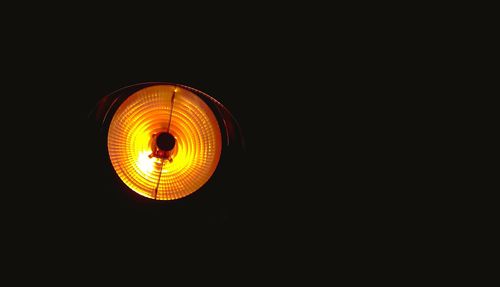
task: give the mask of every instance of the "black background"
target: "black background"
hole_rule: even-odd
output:
[[[241,259],[258,257],[263,261],[270,256],[257,246],[269,246],[275,256],[286,260],[299,255],[325,254],[333,247],[337,255],[371,249],[376,243],[377,235],[384,230],[384,217],[389,215],[378,203],[385,200],[375,190],[379,165],[370,157],[379,156],[376,147],[382,128],[372,121],[380,65],[372,63],[377,59],[377,33],[367,33],[371,26],[352,19],[340,10],[323,10],[322,14],[304,7],[237,9],[237,12],[214,14],[199,8],[195,10],[146,8],[127,13],[101,8],[61,14],[50,19],[41,19],[27,29],[10,33],[6,53],[7,87],[6,107],[12,107],[14,116],[5,114],[5,132],[12,135],[6,157],[12,165],[6,179],[14,185],[4,189],[3,221],[12,242],[25,246],[40,258],[54,251],[68,250],[77,254],[61,257],[67,260],[102,256],[101,250],[112,250],[119,255],[148,252],[159,246],[178,246],[184,252],[190,248],[232,254]],[[246,151],[229,150],[223,157],[217,171],[207,185],[193,195],[178,201],[156,203],[144,199],[127,189],[114,173],[104,152],[105,144],[88,116],[99,99],[124,86],[149,81],[164,81],[184,84],[206,92],[221,101],[239,121],[246,141]],[[198,233],[190,244],[181,239],[187,234]]]
[[[108,275],[114,267],[119,267],[114,279],[137,274],[144,280],[149,274],[170,275],[179,270],[197,269],[184,278],[210,279],[197,271],[205,269],[218,278],[235,275],[234,286],[242,282],[267,283],[267,276],[297,282],[297,277],[310,284],[315,278],[335,279],[345,273],[351,280],[404,273],[419,258],[427,263],[441,264],[431,253],[440,231],[455,221],[455,213],[447,213],[443,220],[433,214],[451,203],[435,198],[448,187],[448,181],[436,186],[427,179],[440,179],[447,160],[440,155],[448,146],[434,146],[449,125],[438,126],[431,135],[434,114],[450,108],[434,104],[443,89],[437,90],[424,85],[441,81],[443,69],[434,69],[436,41],[426,41],[428,33],[440,40],[455,23],[446,21],[446,30],[419,29],[428,20],[412,8],[351,3],[351,7],[318,7],[311,4],[262,5],[240,4],[216,6],[212,3],[188,7],[173,4],[161,5],[54,5],[44,2],[6,11],[1,19],[2,81],[1,102],[3,158],[0,219],[4,252],[7,265],[24,273],[15,280],[38,278],[25,270],[36,271],[45,276],[66,274],[81,280],[97,273]],[[180,201],[155,203],[137,196],[123,185],[108,165],[103,142],[88,115],[98,100],[111,92],[128,85],[152,81],[165,81],[189,85],[219,99],[237,117],[246,140],[246,151],[225,153],[213,178],[200,191]],[[170,262],[176,269],[163,268]],[[416,272],[426,269],[417,265]]]

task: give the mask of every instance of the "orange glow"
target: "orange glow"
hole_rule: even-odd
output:
[[[195,94],[183,88],[164,84],[147,87],[136,92],[121,104],[114,115],[110,124],[108,136],[108,151],[113,166],[117,174],[126,185],[139,194],[146,197],[159,200],[171,200],[184,197],[194,192],[207,182],[216,169],[221,153],[221,133],[217,120],[209,106]],[[156,152],[155,136],[167,130],[175,139],[175,146],[162,157],[160,153]]]

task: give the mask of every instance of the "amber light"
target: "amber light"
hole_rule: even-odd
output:
[[[207,182],[214,172],[218,164],[221,153],[221,132],[216,117],[208,105],[196,95],[190,91],[181,87],[165,84],[160,84],[141,89],[130,96],[118,107],[110,123],[108,135],[108,152],[114,169],[120,178],[126,185],[139,194],[146,197],[159,200],[172,200],[184,197],[194,192]],[[173,141],[165,144],[157,141],[164,138],[168,138],[173,135]]]

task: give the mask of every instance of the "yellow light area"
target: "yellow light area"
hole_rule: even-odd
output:
[[[195,94],[183,88],[170,85],[156,85],[139,90],[127,98],[119,107],[115,113],[110,124],[108,136],[108,151],[113,167],[120,178],[126,185],[139,194],[146,197],[159,200],[172,200],[184,197],[194,192],[207,182],[216,169],[221,153],[221,132],[215,116],[209,106]],[[154,156],[155,144],[154,135],[167,131],[174,136],[176,142],[174,148],[170,151],[168,159]],[[169,126],[170,113],[171,117]]]

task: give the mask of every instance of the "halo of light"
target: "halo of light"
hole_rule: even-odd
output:
[[[208,105],[196,95],[187,89],[173,85],[162,84],[144,88],[130,95],[118,108],[112,118],[108,133],[108,153],[114,169],[122,181],[131,189],[141,195],[150,198],[160,200],[172,200],[181,198],[193,193],[206,183],[215,171],[220,158],[222,141],[220,129],[216,117]],[[164,156],[159,156],[158,149],[155,144],[155,135],[167,131],[174,136],[176,142],[174,148]]]

